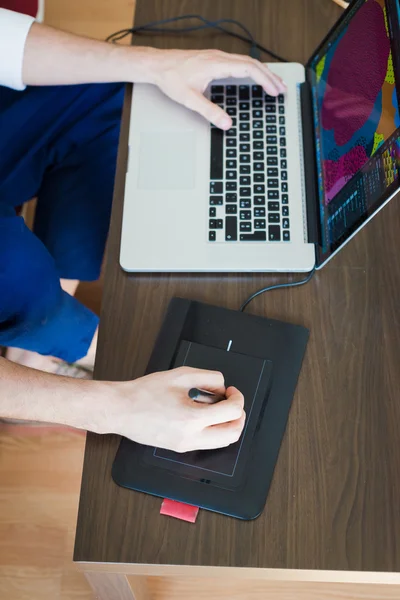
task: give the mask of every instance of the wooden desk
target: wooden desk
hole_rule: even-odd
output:
[[[265,510],[254,522],[242,522],[201,510],[195,526],[159,515],[160,499],[122,489],[111,481],[110,470],[119,441],[118,437],[88,434],[74,557],[102,600],[150,599],[197,598],[308,599],[400,598],[400,326],[398,304],[400,293],[400,211],[396,199],[304,288],[272,292],[253,301],[248,311],[301,324],[311,328],[311,337]],[[129,113],[125,106],[108,256],[96,374],[99,378],[113,380],[133,378],[142,375],[170,298],[177,295],[234,308],[261,285],[291,278],[271,275],[129,276],[119,268],[119,246]],[[186,13],[199,13],[210,18],[232,17],[244,23],[259,41],[290,59],[304,62],[342,11],[328,0],[137,0],[136,24]],[[247,46],[225,35],[203,34],[186,37],[144,38],[140,41],[164,47],[192,48],[211,47],[246,53]]]

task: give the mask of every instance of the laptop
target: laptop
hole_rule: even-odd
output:
[[[208,97],[227,111],[233,119],[233,127],[224,133],[198,115],[169,99],[156,86],[135,84],[133,88],[120,258],[122,269],[132,272],[304,272],[324,266],[399,190],[400,143],[399,91],[400,69],[399,0],[354,0],[305,66],[297,63],[269,64],[270,69],[281,76],[287,84],[287,93],[274,98],[250,80],[225,79],[212,82],[206,92]]]

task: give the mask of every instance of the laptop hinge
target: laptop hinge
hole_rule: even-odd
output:
[[[300,87],[301,112],[303,137],[304,171],[307,221],[308,237],[308,243],[321,244],[321,239],[319,227],[318,175],[316,165],[316,154],[314,138],[314,130],[311,89],[310,85],[306,80]]]

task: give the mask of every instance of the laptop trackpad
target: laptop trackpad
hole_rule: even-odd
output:
[[[138,188],[144,190],[183,190],[192,189],[195,184],[195,135],[193,131],[183,132],[171,132],[144,132],[140,134]]]

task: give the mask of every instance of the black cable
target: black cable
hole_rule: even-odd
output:
[[[121,30],[114,33],[107,37],[105,41],[117,42],[129,35],[148,33],[153,34],[157,33],[164,34],[177,34],[190,33],[207,29],[213,28],[243,41],[251,44],[251,54],[255,54],[254,49],[256,48],[264,52],[279,61],[283,62],[287,62],[287,60],[271,50],[256,42],[250,31],[241,23],[233,19],[221,19],[214,22],[206,19],[200,15],[184,15],[153,22],[140,26]],[[195,20],[200,20],[204,25],[182,28],[165,28],[160,26],[175,22],[177,22],[188,19]],[[235,25],[240,28],[246,33],[247,37],[221,26],[225,23]]]
[[[241,306],[239,311],[243,312],[247,306],[253,299],[262,294],[266,292],[278,289],[294,287],[300,286],[305,284],[309,282],[313,276],[315,272],[315,266],[310,272],[306,278],[298,281],[290,282],[282,284],[277,284],[263,288],[259,290],[250,296]]]

